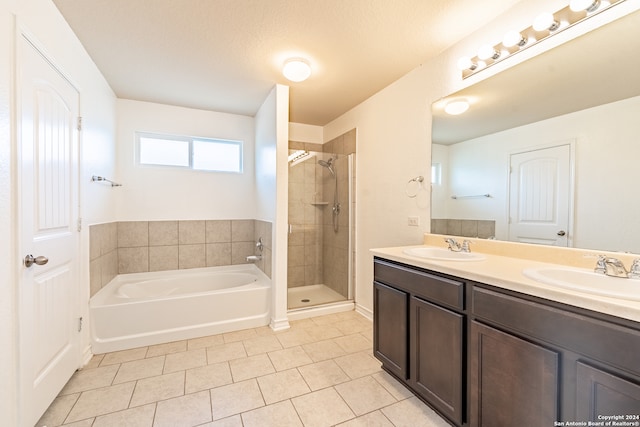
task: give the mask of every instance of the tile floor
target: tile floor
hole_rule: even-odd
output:
[[[372,355],[372,322],[353,311],[293,321],[289,330],[276,332],[264,327],[116,352],[95,356],[86,367],[76,372],[36,426],[102,427],[145,426],[261,427],[314,426],[422,426],[445,427],[449,425],[380,368],[380,364]]]

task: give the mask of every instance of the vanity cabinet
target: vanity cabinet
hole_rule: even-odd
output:
[[[455,424],[463,425],[465,411],[464,407],[466,319],[464,313],[464,282],[406,266],[376,259],[374,266],[374,354],[383,364],[383,368],[403,382],[415,393]]]
[[[496,287],[450,276],[377,257],[374,262],[374,353],[385,369],[399,379],[419,397],[456,426],[552,426],[562,422],[602,421],[601,416],[620,415],[623,421],[640,422],[640,325],[635,322]]]

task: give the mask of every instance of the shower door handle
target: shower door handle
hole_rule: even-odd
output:
[[[292,224],[289,224],[288,229],[288,233],[291,234],[292,234],[293,230],[293,228]]]

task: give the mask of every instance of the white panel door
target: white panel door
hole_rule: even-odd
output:
[[[78,125],[79,93],[27,39],[21,36],[18,43],[19,125],[20,180],[19,189],[20,253],[23,263],[19,286],[20,426],[33,426],[79,366],[81,359],[78,328],[79,314],[79,265],[78,258],[79,234],[77,230],[78,206]],[[29,266],[24,260],[30,254],[38,261]]]
[[[561,145],[553,147],[512,154],[510,159],[511,173],[510,178],[509,221],[509,240],[518,242],[553,245],[558,246],[568,246],[569,238],[569,222],[571,207],[571,145]]]

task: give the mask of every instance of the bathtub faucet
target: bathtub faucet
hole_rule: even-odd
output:
[[[249,255],[251,256],[247,256],[246,259],[247,262],[254,262],[261,261],[262,259],[262,255]]]

